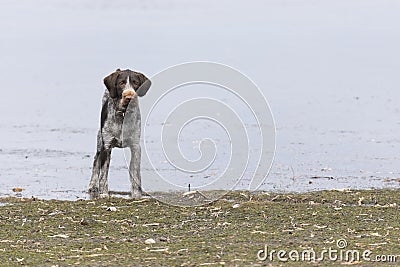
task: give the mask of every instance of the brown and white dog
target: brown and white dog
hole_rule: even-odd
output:
[[[144,96],[152,85],[150,81],[144,74],[127,69],[123,70],[118,69],[103,79],[106,89],[104,93],[102,103],[100,126],[97,137],[97,151],[94,158],[93,169],[92,175],[89,187],[89,193],[92,198],[103,197],[108,197],[108,174],[112,148],[116,147],[120,148],[129,147],[131,152],[131,158],[129,170],[131,185],[131,194],[132,198],[140,198],[142,194],[140,169],[141,153],[140,141],[141,125],[141,121],[138,98]]]

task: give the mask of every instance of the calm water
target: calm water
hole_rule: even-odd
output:
[[[72,199],[84,196],[90,177],[103,90],[102,78],[118,67],[140,70],[150,77],[171,65],[196,60],[216,61],[235,67],[250,77],[260,88],[268,100],[275,118],[277,134],[276,156],[270,174],[260,189],[276,191],[306,191],[319,189],[399,187],[400,146],[400,54],[397,49],[400,45],[400,3],[393,1],[302,1],[278,0],[235,3],[231,1],[105,1],[74,1],[68,0],[13,1],[2,0],[0,12],[0,82],[1,86],[0,109],[0,196],[13,195],[12,188],[21,187],[26,189],[22,194],[29,197]],[[184,154],[196,158],[198,151],[193,149],[198,139],[208,134],[216,138],[221,146],[222,157],[202,177],[211,178],[224,166],[229,145],[217,128],[211,128],[207,125],[195,125],[182,136]],[[114,150],[110,173],[110,189],[120,191],[128,191],[129,183],[123,151]],[[182,178],[173,169],[160,167],[160,171],[173,179]],[[143,168],[143,180],[153,169]],[[144,96],[140,104],[148,104]],[[160,156],[160,166],[166,161]],[[155,148],[151,153],[161,155]]]

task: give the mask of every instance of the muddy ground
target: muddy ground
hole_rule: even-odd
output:
[[[316,252],[315,266],[331,266],[345,264],[357,264],[361,266],[376,266],[377,256],[384,255],[386,261],[400,261],[400,223],[399,216],[400,190],[378,190],[350,191],[342,190],[295,194],[281,194],[237,192],[231,193],[214,203],[198,207],[172,207],[148,198],[137,201],[120,198],[97,200],[68,201],[8,198],[2,198],[0,206],[0,259],[1,265],[17,266],[21,265],[36,266],[179,266],[278,266],[286,264],[301,266],[309,263],[301,260],[303,250],[312,249]],[[351,257],[331,261],[327,254],[321,261],[321,250],[330,248],[336,250],[339,256],[349,250],[358,250],[361,259],[355,258],[350,263]],[[279,260],[275,252],[271,258],[263,259],[265,244],[269,253],[273,250],[296,250],[300,253],[298,262],[294,253],[286,263]],[[367,258],[362,258],[362,253],[367,250],[371,251]],[[281,258],[289,258],[287,253]],[[385,262],[384,265],[397,264]]]

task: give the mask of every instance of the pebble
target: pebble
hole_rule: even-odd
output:
[[[117,210],[117,208],[115,207],[108,207],[107,210],[108,211],[116,212]]]
[[[146,240],[145,239],[145,244],[155,244],[156,242],[154,239],[150,238]]]

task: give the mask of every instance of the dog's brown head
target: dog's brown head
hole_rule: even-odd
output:
[[[117,69],[116,71],[105,77],[103,81],[109,92],[111,98],[121,98],[124,91],[134,90],[138,96],[142,97],[146,94],[151,85],[151,81],[143,74],[138,72],[132,71],[128,69],[124,70]],[[127,95],[133,95],[132,93]]]

